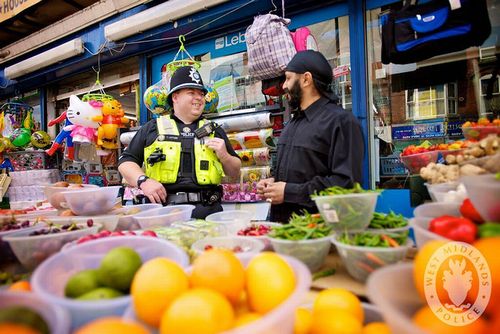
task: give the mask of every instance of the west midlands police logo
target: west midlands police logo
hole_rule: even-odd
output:
[[[201,79],[200,74],[193,68],[191,68],[189,76],[190,76],[192,80],[198,84],[200,83]]]

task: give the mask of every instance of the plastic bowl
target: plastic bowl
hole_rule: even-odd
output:
[[[373,322],[384,322],[384,319],[381,312],[380,312],[379,308],[374,305],[368,303],[362,302],[362,305],[364,313],[364,318],[363,325],[366,325]],[[300,306],[312,311],[313,307],[313,303],[307,303],[309,304],[302,305]]]
[[[67,281],[74,274],[83,270],[97,268],[105,255],[112,249],[119,246],[125,246],[135,249],[139,254],[143,262],[158,257],[168,257],[183,267],[187,267],[190,262],[185,252],[170,242],[158,238],[134,236],[130,237],[123,237],[99,239],[80,244],[64,252],[59,253],[47,260],[35,270],[31,279],[32,290],[46,301],[62,307],[70,312],[72,321],[72,330],[84,324],[97,318],[114,315],[120,317],[131,302],[130,296],[126,296],[108,300],[88,301],[80,301],[64,297],[64,289]]]
[[[66,201],[66,203],[73,213],[79,216],[90,216],[106,214],[112,209],[116,202],[119,190],[122,186],[113,186],[109,187],[90,188],[77,191],[63,191],[62,193]]]
[[[196,206],[190,205],[173,205],[171,206],[161,207],[161,208],[144,211],[133,215],[133,217],[139,225],[141,229],[148,229],[155,226],[168,226],[175,222],[182,222],[190,220],[192,212]]]
[[[28,236],[31,232],[42,229],[47,227],[41,226],[31,230],[22,230],[11,234],[3,238],[3,240],[9,243],[14,253],[23,266],[30,270],[35,268],[46,259],[53,254],[58,252],[64,245],[83,236],[95,233],[98,231],[101,226],[96,224],[89,228],[86,224],[80,226],[84,227],[80,230],[35,236]]]
[[[425,334],[426,332],[413,324],[412,317],[424,304],[421,300],[414,286],[413,273],[413,264],[409,263],[392,265],[376,271],[370,277],[367,282],[367,291],[369,299],[377,306],[393,333],[418,334]]]
[[[71,187],[57,187],[52,185],[44,186],[43,190],[48,201],[53,207],[59,210],[62,210],[66,208],[64,195],[62,195],[62,192],[76,191],[80,191],[84,189],[93,188],[98,188],[98,185],[86,184],[82,184],[77,186]]]
[[[263,225],[271,228],[274,227],[278,226],[282,226],[283,225],[279,223],[265,222],[251,222],[247,224],[235,234],[235,235],[243,237],[248,238],[256,239],[262,241],[265,245],[265,249],[263,250],[271,250],[272,246],[270,240],[270,238],[266,235],[257,236],[239,235],[238,232],[245,229],[250,227],[255,226]]]
[[[332,239],[332,243],[335,245],[343,263],[349,274],[358,281],[365,282],[371,273],[381,267],[399,262],[404,259],[411,244],[409,239],[406,244],[398,247],[390,247],[386,248],[380,247],[374,247],[354,246],[345,244],[337,240],[337,237]]]
[[[265,245],[262,241],[252,238],[240,236],[225,236],[221,237],[210,237],[202,239],[197,241],[192,244],[191,249],[198,255],[205,251],[206,246],[211,246],[214,248],[221,248],[225,249],[232,250],[236,247],[240,247],[241,251],[234,252],[238,257],[238,255],[258,253],[264,250]]]
[[[402,155],[400,156],[401,160],[410,172],[412,174],[419,174],[421,168],[426,167],[430,163],[437,162],[440,151],[430,151],[426,152],[404,156]]]
[[[416,217],[411,219],[410,220],[410,225],[413,229],[417,248],[419,249],[428,242],[434,240],[450,240],[428,230],[430,221],[435,218],[425,217]]]
[[[248,324],[248,325],[220,333],[222,334],[243,334],[284,333],[289,334],[293,333],[293,328],[296,308],[300,306],[309,290],[311,283],[311,274],[305,265],[293,257],[282,256],[292,268],[297,279],[297,283],[294,291],[284,302],[274,309],[262,316],[262,318]],[[128,319],[132,319],[136,320],[135,314],[132,306],[130,306],[123,316]],[[249,262],[256,254],[239,260],[246,266]]]
[[[351,231],[361,231],[366,229],[372,219],[379,193],[377,192],[365,192],[367,193],[325,196],[319,196],[314,198],[315,201],[320,213],[325,221],[332,224],[333,230],[338,232]]]
[[[245,227],[251,221],[253,217],[253,213],[249,211],[241,210],[228,210],[226,211],[220,212],[208,215],[205,219],[208,222],[215,223],[220,225],[220,234],[229,236],[236,235],[238,231]]]
[[[57,210],[35,210],[33,211],[29,211],[29,212],[25,214],[5,215],[6,214],[0,215],[0,224],[3,224],[13,220],[11,219],[13,219],[17,221],[23,221],[28,220],[32,221],[39,217],[51,217],[59,215]]]
[[[0,232],[0,265],[8,263],[16,262],[17,257],[15,256],[9,243],[3,240],[3,237],[7,236],[14,233],[21,231],[31,232],[42,226],[45,226],[45,224],[41,222],[36,225],[31,221],[29,226],[19,229]]]
[[[500,222],[500,180],[496,179],[494,174],[484,174],[486,175],[470,176],[465,176],[460,179],[464,184],[470,199],[472,203],[482,217],[487,221]]]
[[[473,127],[462,127],[462,131],[465,138],[469,140],[480,140],[486,137],[491,134],[493,134],[500,135],[500,127],[496,126],[477,126]]]
[[[460,208],[461,203],[427,203],[420,205],[414,209],[414,217],[427,217],[434,218],[439,217],[444,215],[457,216],[461,216],[459,208]]]
[[[29,308],[39,314],[45,321],[49,328],[51,334],[68,334],[70,330],[70,320],[68,312],[61,307],[48,302],[35,294],[31,293],[22,292],[0,291],[0,310],[7,307],[20,306]]]
[[[115,230],[117,231],[132,230],[136,230],[141,228],[134,218],[135,215],[148,210],[162,208],[162,204],[151,203],[147,203],[149,204],[144,204],[128,206],[123,207],[112,211],[112,214],[117,214],[119,219],[118,218],[118,223]]]
[[[288,240],[273,238],[269,238],[273,248],[277,253],[294,257],[300,260],[308,267],[311,272],[317,271],[324,263],[331,247],[331,236],[322,238],[305,240]]]
[[[446,182],[448,183],[444,183],[434,184],[424,183],[427,188],[428,191],[431,198],[434,202],[444,202],[445,200],[445,196],[448,192],[452,191],[456,191],[459,184],[458,182]]]
[[[92,219],[93,223],[100,225],[100,230],[105,230],[114,231],[118,223],[118,219],[119,219],[118,215],[112,214],[111,215],[89,216],[70,216],[50,217],[43,221],[51,222],[55,224],[62,225],[75,223],[78,224],[86,224],[89,219]]]

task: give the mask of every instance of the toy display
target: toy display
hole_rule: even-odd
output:
[[[167,100],[168,88],[163,86],[162,85],[162,81],[161,81],[147,88],[144,94],[143,99],[147,109],[155,114],[162,114],[170,110],[171,106],[169,105]]]
[[[103,102],[102,111],[102,115],[92,117],[92,120],[102,123],[101,124],[98,129],[97,140],[97,146],[102,146],[108,149],[114,149],[118,148],[117,140],[118,132],[118,128],[126,124],[128,124],[129,120],[128,118],[124,117],[124,112],[120,103],[116,100],[108,100]],[[104,145],[105,140],[110,145]]]
[[[217,109],[219,101],[219,96],[215,88],[208,86],[206,86],[207,92],[205,96],[205,102],[204,113],[213,113],[217,112]]]
[[[51,141],[51,139],[49,135],[44,131],[35,131],[31,136],[31,143],[34,147],[42,149],[50,145]]]
[[[64,141],[66,141],[66,148],[68,153],[67,157],[72,160],[74,159],[74,149],[73,140],[71,136],[72,125],[73,125],[71,121],[67,118],[67,111],[64,111],[60,116],[55,119],[51,120],[48,124],[49,127],[64,122],[62,129],[56,137],[52,145],[46,152],[47,154],[51,156],[55,154],[56,150],[60,148]]]

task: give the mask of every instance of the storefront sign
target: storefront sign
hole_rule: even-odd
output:
[[[343,66],[339,66],[333,69],[333,75],[336,79],[337,78],[344,75],[348,75],[350,71],[350,66],[348,65],[341,65]]]
[[[0,0],[0,22],[5,21],[17,15],[23,11],[36,4],[42,1],[40,0]]]
[[[245,32],[244,30],[239,32],[226,35],[215,39],[214,44],[214,49],[212,57],[218,57],[246,50],[246,45]]]
[[[418,139],[427,138],[440,137],[445,135],[444,130],[443,122],[432,122],[434,123],[415,124],[411,125],[395,126],[392,127],[392,135],[393,139],[397,140],[408,139]]]
[[[463,137],[462,127],[463,121],[456,121],[454,122],[448,122],[447,127],[447,135],[450,136],[459,137]]]

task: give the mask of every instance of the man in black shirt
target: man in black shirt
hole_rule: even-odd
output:
[[[278,141],[277,162],[273,178],[260,181],[258,185],[259,192],[271,203],[271,221],[287,222],[292,213],[305,209],[311,212],[317,212],[317,208],[309,196],[315,192],[333,186],[352,187],[354,182],[362,182],[362,163],[364,152],[364,145],[361,127],[355,117],[337,104],[337,99],[331,89],[332,69],[325,57],[317,51],[310,50],[297,53],[287,66],[285,74],[286,80],[283,86],[293,118],[285,127]]]
[[[199,73],[192,67],[181,67],[172,75],[168,97],[169,104],[173,106],[173,114],[151,120],[141,127],[119,159],[119,171],[128,183],[141,189],[150,202],[169,204],[192,204],[196,206],[191,217],[203,219],[209,214],[223,210],[220,203],[222,195],[220,180],[223,174],[235,177],[239,175],[241,162],[231,145],[223,129],[219,128],[203,128],[207,123],[202,116],[205,103],[204,95],[206,91]],[[195,131],[202,128],[207,130],[204,137],[195,136]],[[144,165],[144,170],[140,167]]]

